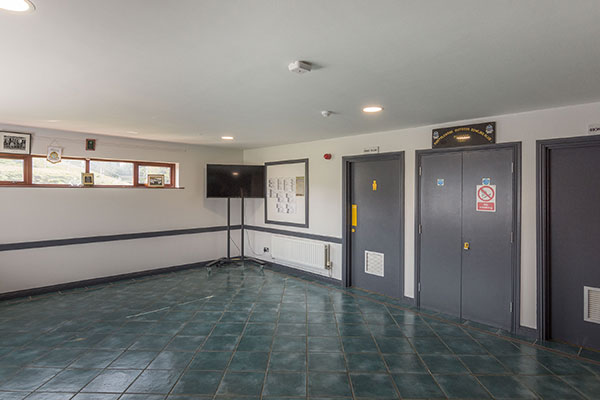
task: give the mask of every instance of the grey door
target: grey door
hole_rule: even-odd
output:
[[[355,226],[351,226],[350,241],[350,266],[351,270],[350,279],[351,286],[397,298],[402,296],[402,270],[401,266],[402,228],[401,218],[403,205],[401,195],[401,178],[403,174],[403,164],[400,158],[386,159],[373,159],[369,157],[362,161],[353,161],[350,166],[350,201],[355,210]]]
[[[420,281],[420,305],[425,308],[458,316],[460,315],[461,294],[460,290],[461,280],[461,234],[462,208],[461,204],[462,192],[462,154],[457,152],[426,155],[422,157],[421,166],[420,196],[421,224]]]
[[[600,288],[600,247],[597,242],[600,237],[600,213],[597,208],[600,197],[600,144],[595,146],[552,149],[549,158],[549,191],[548,195],[549,239],[550,337],[583,346],[600,349],[600,324],[584,321],[584,287]]]
[[[420,240],[419,299],[421,307],[446,313],[461,318],[509,330],[511,329],[512,269],[512,236],[514,219],[513,198],[513,149],[494,149],[458,151],[425,154],[421,156],[420,196],[420,217],[421,229]],[[495,212],[476,211],[477,186],[485,183],[495,187]]]
[[[509,330],[511,329],[512,269],[512,250],[511,233],[513,229],[513,175],[512,171],[513,153],[512,149],[497,149],[499,150],[469,151],[463,153],[463,209],[462,232],[463,242],[469,242],[469,250],[463,250],[462,265],[462,318]],[[496,212],[476,212],[477,185],[482,185],[482,181],[489,178],[495,190]]]

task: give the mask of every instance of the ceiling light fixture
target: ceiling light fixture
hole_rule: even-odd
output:
[[[374,113],[379,112],[383,110],[383,107],[379,106],[369,106],[363,108],[363,112],[368,113]]]
[[[6,11],[14,13],[28,13],[34,11],[35,7],[31,1],[27,0],[0,0],[0,10]]]
[[[230,136],[222,136],[221,139],[224,140],[234,140],[234,137]]]

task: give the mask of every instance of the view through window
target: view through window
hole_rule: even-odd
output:
[[[25,179],[24,166],[25,159],[9,158],[0,158],[0,182],[24,182]]]
[[[127,186],[132,186],[134,183],[133,175],[134,171],[134,164],[130,162],[98,161],[91,160],[90,163],[90,172],[94,174],[95,185]]]
[[[59,163],[54,164],[47,161],[46,158],[38,157],[34,157],[32,161],[32,176],[33,184],[46,184],[69,185],[76,186],[81,185],[81,174],[86,171],[86,164],[85,160],[78,160],[64,159]]]

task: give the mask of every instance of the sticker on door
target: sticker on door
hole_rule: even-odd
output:
[[[476,211],[485,212],[496,212],[496,185],[476,185]]]

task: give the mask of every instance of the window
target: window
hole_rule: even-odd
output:
[[[86,172],[86,161],[77,159],[67,159],[63,158],[61,162],[54,164],[47,161],[46,158],[38,157],[32,157],[32,184],[43,184],[47,185],[51,184],[56,185],[66,185],[77,186],[81,185],[81,174]]]
[[[0,154],[0,185],[5,186],[21,185],[26,186],[81,187],[81,173],[90,172],[94,174],[95,186],[108,187],[145,187],[149,174],[160,174],[165,176],[165,186],[173,188],[176,182],[176,164],[139,161],[105,160],[68,157],[63,157],[60,163],[53,164],[47,161],[45,156],[39,155],[22,155]]]
[[[134,164],[131,162],[107,161],[101,161],[91,160],[90,163],[89,172],[94,173],[94,184],[102,186],[134,186]]]
[[[159,174],[165,176],[165,186],[172,186],[171,181],[172,181],[171,177],[174,167],[173,165],[165,164],[138,164],[138,183],[141,185],[145,185],[147,182],[147,174]]]
[[[0,156],[0,183],[8,184],[13,183],[24,183],[26,174],[25,173],[25,158],[16,158],[10,157]]]

